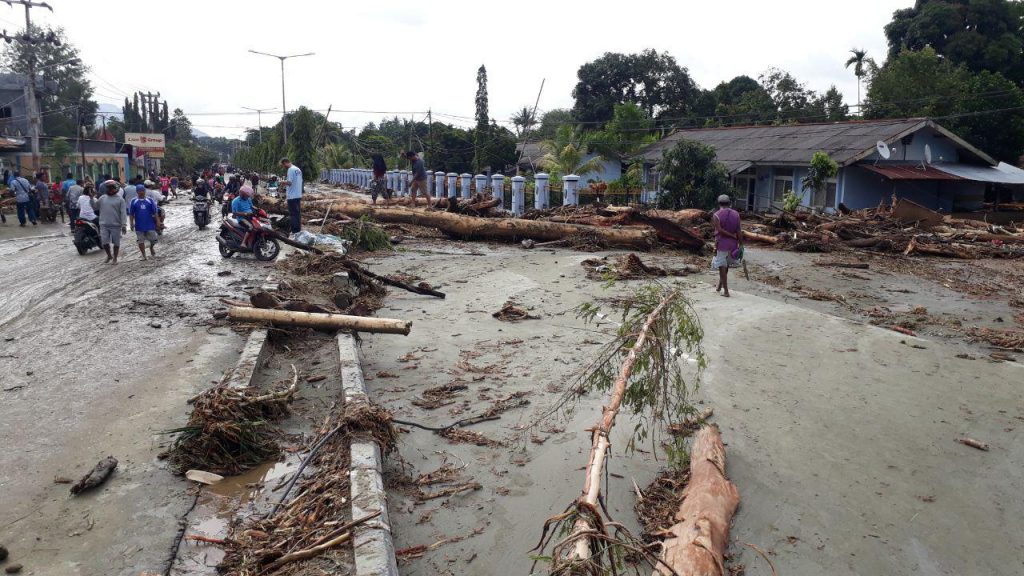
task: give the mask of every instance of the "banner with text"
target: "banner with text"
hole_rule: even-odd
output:
[[[165,148],[165,138],[164,134],[158,133],[125,133],[125,144],[135,147],[146,149],[153,149],[151,148],[161,149]]]

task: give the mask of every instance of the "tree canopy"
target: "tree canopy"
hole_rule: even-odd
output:
[[[988,71],[1000,74],[1018,85],[1024,84],[1024,29],[1021,25],[1021,19],[1024,14],[1024,4],[1018,1],[1004,0],[917,0],[912,8],[897,10],[885,30],[889,46],[889,59],[897,58],[903,50],[920,51],[930,46],[938,54],[974,72]]]
[[[729,192],[729,178],[727,169],[717,161],[714,149],[702,143],[684,139],[665,151],[658,168],[662,178],[662,186],[665,192],[658,197],[659,206],[670,209],[693,208],[709,209],[714,206],[717,196]]]

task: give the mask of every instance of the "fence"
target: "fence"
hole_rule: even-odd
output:
[[[589,204],[599,200],[607,202],[621,198],[624,205],[634,200],[641,203],[652,201],[654,193],[640,190],[625,191],[618,193],[597,192],[581,186],[577,175],[565,175],[560,182],[549,182],[550,176],[544,173],[536,173],[531,184],[522,176],[507,178],[499,173],[491,176],[480,174],[432,172],[427,171],[427,188],[434,197],[462,198],[467,199],[477,193],[492,194],[497,190],[501,199],[500,208],[508,207],[513,214],[520,216],[529,208],[546,209],[552,206]],[[373,181],[373,170],[361,168],[321,170],[320,180],[332,184],[355,186],[368,191]],[[411,172],[407,170],[391,170],[385,173],[386,186],[399,197],[405,197],[410,195]]]

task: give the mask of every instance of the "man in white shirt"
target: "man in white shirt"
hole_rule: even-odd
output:
[[[300,168],[292,164],[288,158],[282,158],[280,162],[281,166],[287,170],[286,179],[281,183],[287,187],[287,192],[286,197],[290,220],[290,230],[293,235],[301,231],[301,202],[303,186],[303,176]]]

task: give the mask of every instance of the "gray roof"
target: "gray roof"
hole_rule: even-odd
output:
[[[545,154],[540,143],[538,142],[529,142],[525,144],[519,143],[516,146],[516,152],[522,152],[522,155],[519,161],[519,165],[524,165],[528,166],[532,164],[536,164]]]
[[[660,162],[664,151],[684,139],[701,142],[714,148],[719,161],[734,171],[733,167],[752,164],[773,165],[807,165],[814,152],[824,151],[841,166],[850,165],[872,154],[878,141],[890,143],[928,126],[940,131],[978,158],[993,165],[994,160],[929,119],[898,119],[773,126],[751,126],[678,130],[643,150],[642,155],[648,163]]]

